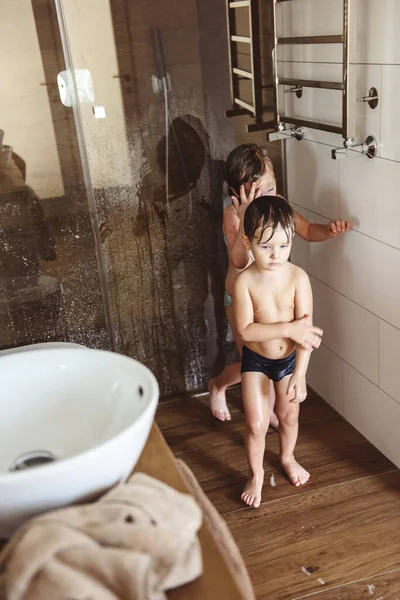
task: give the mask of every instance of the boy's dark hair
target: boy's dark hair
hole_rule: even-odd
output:
[[[269,169],[274,176],[273,164],[266,148],[260,144],[248,143],[237,147],[229,154],[226,164],[226,173],[225,178],[229,188],[230,193],[234,193],[240,202],[240,189],[241,185],[250,184],[262,177]]]
[[[286,234],[289,242],[293,235],[295,230],[295,219],[293,211],[288,202],[282,198],[277,196],[261,196],[250,203],[246,210],[244,218],[244,232],[250,242],[255,238],[255,233],[258,228],[263,227],[258,242],[259,244],[263,237],[265,231],[268,227],[272,227],[272,232],[267,241],[272,238],[279,224]]]

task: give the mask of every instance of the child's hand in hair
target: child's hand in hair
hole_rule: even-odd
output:
[[[235,196],[231,196],[232,202],[240,218],[244,218],[243,217],[247,207],[253,200],[261,195],[261,190],[257,187],[257,182],[252,182],[250,189],[247,193],[245,185],[241,185],[240,190],[240,200]]]
[[[347,221],[341,220],[334,220],[329,223],[328,227],[329,231],[329,235],[330,237],[334,237],[343,233],[350,230],[350,225]]]

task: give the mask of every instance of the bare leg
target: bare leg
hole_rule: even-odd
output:
[[[278,432],[279,425],[279,421],[277,416],[274,410],[276,397],[275,394],[275,390],[273,381],[266,378],[264,383],[265,387],[265,396],[269,398],[270,418],[270,426]]]
[[[210,406],[213,416],[222,421],[231,420],[231,416],[227,405],[225,392],[227,388],[235,384],[240,383],[241,379],[241,364],[239,361],[235,361],[227,366],[217,377],[209,380],[208,384],[208,388],[210,400]]]
[[[247,483],[241,497],[245,503],[256,508],[260,506],[262,489],[264,477],[263,463],[265,447],[265,438],[269,424],[269,410],[268,399],[264,393],[266,388],[265,379],[269,380],[263,373],[245,372],[242,376],[242,390],[246,421],[245,445],[247,457],[249,465],[249,474]]]
[[[294,451],[298,435],[298,419],[300,407],[299,403],[289,401],[289,397],[286,395],[289,378],[289,375],[279,382],[275,383],[276,401],[276,409],[279,422],[280,450],[280,460],[282,465],[292,484],[297,487],[307,482],[311,475],[295,460]]]
[[[208,385],[211,413],[217,418],[223,421],[232,419],[226,402],[226,389],[231,386],[241,382],[241,365],[240,361],[235,361],[227,366],[217,377],[209,380]],[[234,326],[233,309],[231,305],[226,308],[226,316],[231,327],[236,345],[239,352],[241,355],[242,344]]]
[[[241,382],[241,365],[240,361],[236,361],[226,366],[218,376],[209,380],[208,387],[210,402],[210,407],[212,415],[222,421],[230,421],[231,417],[226,400],[226,389]],[[277,430],[279,425],[278,418],[274,411],[275,399],[275,392],[273,382],[266,378],[264,384],[267,388],[265,394],[270,400],[270,426]],[[232,305],[226,308],[226,315],[229,323],[232,330],[237,349],[241,355],[243,345],[235,329]]]

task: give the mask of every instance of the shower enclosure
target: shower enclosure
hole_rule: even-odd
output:
[[[220,233],[222,213],[221,186],[224,157],[234,144],[234,132],[223,116],[230,93],[223,7],[215,7],[213,2],[187,1],[91,0],[2,0],[0,11],[0,71],[2,83],[0,105],[0,348],[47,341],[71,341],[128,354],[147,365],[156,375],[163,395],[203,388],[209,374],[220,367],[226,351],[223,300],[225,254]]]

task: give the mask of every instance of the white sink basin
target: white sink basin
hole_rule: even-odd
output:
[[[76,346],[41,345],[40,351],[33,346],[16,352],[0,353],[0,537],[8,537],[25,521],[36,514],[75,502],[90,500],[127,477],[136,463],[148,437],[158,400],[158,386],[155,378],[149,370],[137,361],[118,354]],[[46,453],[51,453],[56,461],[36,465]],[[10,467],[22,465],[24,470],[9,471]],[[32,453],[36,460],[30,461],[28,453]]]

